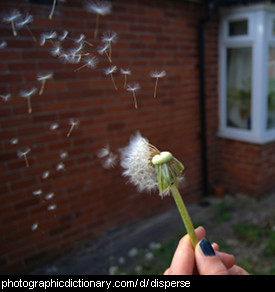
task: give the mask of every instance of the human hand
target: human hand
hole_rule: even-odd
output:
[[[195,231],[199,241],[194,251],[188,234],[183,237],[180,241],[176,250],[170,266],[164,273],[164,275],[191,275],[195,274],[204,275],[249,275],[246,271],[240,267],[235,265],[235,260],[234,256],[223,252],[219,252],[219,246],[215,243],[211,245],[208,240],[205,239],[205,229],[202,227],[198,227]]]

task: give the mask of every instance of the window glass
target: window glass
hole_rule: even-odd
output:
[[[227,102],[227,126],[236,128],[245,129],[251,129],[251,87],[252,65],[252,47],[243,47],[239,48],[227,48],[227,80],[226,84]]]
[[[236,36],[247,35],[248,33],[248,21],[246,20],[238,20],[236,21],[230,21],[229,24],[229,36]]]
[[[268,67],[268,96],[267,115],[267,129],[275,128],[275,47],[271,47],[269,50]]]

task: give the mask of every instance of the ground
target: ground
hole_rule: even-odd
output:
[[[162,274],[169,265],[179,239],[184,235],[185,231],[176,207],[167,212],[141,222],[137,225],[119,229],[107,234],[96,242],[88,242],[83,246],[78,248],[51,264],[35,270],[31,274],[76,274],[80,275],[89,274]],[[221,250],[235,255],[237,264],[243,267],[251,274],[270,274],[275,275],[275,193],[260,199],[252,199],[239,194],[232,196],[226,196],[222,199],[208,198],[197,204],[187,206],[195,226],[201,225],[205,227],[209,241],[218,243]]]

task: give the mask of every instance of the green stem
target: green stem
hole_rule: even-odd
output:
[[[174,184],[170,186],[170,189],[174,198],[175,202],[177,206],[183,221],[188,234],[191,240],[193,246],[195,249],[195,247],[198,242],[197,236],[196,236],[193,225],[187,210],[180,194],[176,186]]]

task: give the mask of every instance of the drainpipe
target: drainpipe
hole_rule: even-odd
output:
[[[199,25],[198,32],[199,38],[198,42],[199,48],[199,80],[200,88],[199,92],[200,100],[200,126],[201,130],[200,134],[201,144],[201,156],[202,174],[201,172],[202,178],[202,195],[207,197],[208,193],[208,173],[207,150],[207,127],[206,104],[206,97],[205,74],[205,24],[210,20],[214,6],[214,4],[211,0],[206,2],[206,16],[199,20]]]

